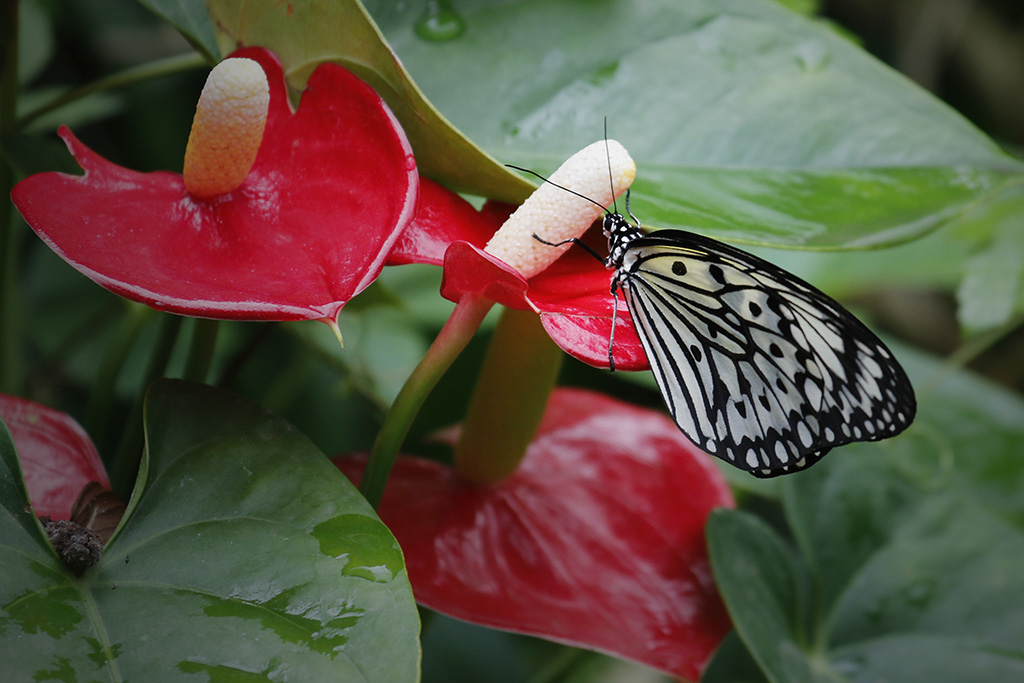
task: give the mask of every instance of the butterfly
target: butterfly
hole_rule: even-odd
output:
[[[884,343],[840,304],[802,279],[748,252],[698,234],[680,230],[658,230],[646,235],[630,210],[628,189],[625,208],[632,222],[617,211],[604,208],[603,229],[609,252],[605,258],[578,239],[570,239],[612,268],[611,291],[614,301],[608,365],[614,370],[613,347],[619,294],[623,297],[671,417],[680,430],[700,449],[756,476],[766,478],[807,469],[834,447],[857,441],[873,441],[897,435],[909,426],[917,412],[914,392],[907,375]]]

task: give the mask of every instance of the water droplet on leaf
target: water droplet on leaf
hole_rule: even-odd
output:
[[[416,23],[414,29],[416,34],[425,40],[436,42],[442,42],[454,39],[461,35],[466,27],[465,22],[452,6],[450,0],[427,0],[424,14]]]

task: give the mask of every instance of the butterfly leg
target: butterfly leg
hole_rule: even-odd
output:
[[[572,244],[581,247],[598,260],[604,263],[605,259],[594,249],[577,238],[571,238],[555,243],[545,240],[534,233],[532,236],[536,240],[548,246],[557,247],[567,244]]]
[[[613,311],[610,335],[609,340],[608,356],[609,360],[609,370],[614,373],[615,369],[613,354],[614,350],[614,338],[617,319],[619,282],[616,278],[612,278],[610,290],[613,297]]]

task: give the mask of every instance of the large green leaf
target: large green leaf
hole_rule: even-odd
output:
[[[9,513],[1,523],[0,652],[6,680],[295,680],[415,681],[419,667],[418,620],[400,549],[373,511],[324,456],[288,424],[225,392],[177,381],[160,381],[152,387],[146,403],[147,456],[125,517],[99,563],[77,578],[59,563],[31,518],[24,520],[27,505],[12,447],[0,437],[4,471],[0,477],[0,500]]]
[[[239,46],[264,46],[275,52],[282,61],[289,84],[300,90],[315,67],[326,60],[340,63],[374,87],[398,117],[414,149],[420,171],[428,176],[440,179],[455,189],[510,201],[521,200],[529,193],[531,186],[490,158],[459,131],[450,125],[425,98],[391,50],[364,8],[354,0],[295,0],[287,3],[245,2],[241,0],[206,0],[222,51],[227,53]]]
[[[957,291],[959,321],[968,331],[975,332],[1003,325],[1024,312],[1024,182],[1003,189],[998,202],[990,202],[966,216],[954,226],[954,235],[975,248],[964,264],[964,277]]]
[[[202,0],[137,0],[142,4],[176,28],[187,40],[211,62],[219,61],[219,52],[214,32]]]
[[[808,658],[809,649],[804,631],[805,606],[802,593],[800,572],[792,553],[775,531],[764,522],[743,512],[722,509],[714,512],[709,519],[707,529],[710,556],[717,581],[737,631],[773,683],[809,683],[817,680]]]
[[[778,660],[787,642],[806,643],[800,650],[806,665],[828,680],[966,681],[1009,682],[1024,680],[1024,577],[1018,569],[1024,562],[1024,500],[1020,496],[1024,467],[1020,454],[1024,436],[1024,401],[962,371],[943,377],[936,363],[903,353],[921,395],[919,416],[903,436],[875,444],[856,444],[838,450],[812,469],[784,480],[782,488],[787,521],[798,546],[795,550],[766,539],[776,532],[753,523],[709,526],[709,542],[730,552],[712,553],[715,575],[741,638],[772,681],[792,681],[792,666]],[[769,597],[789,589],[776,584],[793,579],[780,566],[806,566],[814,590],[813,619],[805,631],[793,624],[793,606]],[[763,578],[743,580],[743,571]],[[773,554],[758,550],[766,545],[776,548]]]
[[[500,160],[550,173],[567,156],[601,136],[606,116],[610,135],[626,145],[639,165],[633,209],[648,223],[698,229],[741,241],[821,247],[877,245],[909,240],[985,198],[1022,168],[956,113],[823,25],[790,12],[775,3],[757,0],[562,0],[527,0],[499,3],[468,0],[457,5],[467,30],[449,41],[425,41],[417,31],[420,8],[381,2],[367,3],[394,48],[427,96],[452,123]]]

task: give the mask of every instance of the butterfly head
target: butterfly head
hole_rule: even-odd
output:
[[[639,222],[629,209],[629,193],[627,189],[626,198],[626,210],[633,222],[617,211],[607,212],[603,220],[603,232],[608,241],[608,256],[606,260],[606,265],[616,267],[621,264],[625,252],[629,244],[636,239],[642,236]]]

